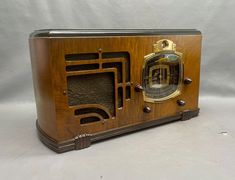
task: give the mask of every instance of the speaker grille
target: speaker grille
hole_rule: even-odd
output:
[[[97,59],[99,58],[99,54],[97,53],[79,53],[77,54],[66,54],[65,56],[65,60],[68,61],[84,60],[88,60]]]
[[[90,108],[83,108],[75,110],[74,114],[78,116],[81,115],[87,114],[90,113],[94,113],[98,114],[104,119],[108,119],[109,117],[109,115],[103,110],[98,108],[92,107],[88,107]]]
[[[81,117],[80,122],[82,124],[93,122],[97,122],[100,116],[104,119],[110,119],[111,117],[115,117],[117,111],[122,110],[125,105],[127,99],[128,101],[131,97],[130,66],[130,56],[129,52],[104,52],[94,53],[86,53],[66,54],[65,56],[67,77],[68,97],[68,102],[69,106],[86,105],[85,108],[81,106],[76,110],[75,109],[74,116]],[[92,116],[91,118],[83,117],[85,115],[90,117],[88,114]],[[100,115],[97,117],[93,117],[92,114]],[[117,84],[115,84],[115,79],[117,79]],[[116,69],[116,75],[113,69]],[[92,107],[96,105],[96,108]],[[117,97],[114,95],[117,94]],[[98,106],[102,105],[103,107]]]
[[[96,122],[100,121],[101,120],[97,117],[91,116],[92,117],[81,118],[80,123],[80,124],[84,124]]]
[[[126,75],[126,77],[125,81],[128,82],[130,81],[130,54],[127,52],[106,52],[102,53],[102,58],[105,59],[119,58],[123,58],[124,59],[125,67],[126,67],[124,71],[125,71]]]
[[[123,89],[124,88],[120,87],[118,89],[118,108],[124,107],[123,106]]]
[[[66,67],[66,71],[76,71],[87,70],[91,70],[98,69],[99,68],[99,64],[86,64],[82,65],[71,65]]]
[[[114,86],[114,74],[112,73],[99,73],[95,74],[78,75],[74,76],[68,76],[67,80],[68,84],[68,102],[70,106],[80,105],[85,104],[100,104],[108,108],[112,116],[114,116],[115,93]]]
[[[123,79],[122,74],[122,63],[120,62],[114,62],[112,63],[103,63],[102,66],[104,68],[116,68],[117,69],[117,73],[118,81],[120,84],[122,81],[122,77]]]

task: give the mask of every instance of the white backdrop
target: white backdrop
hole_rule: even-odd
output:
[[[106,179],[163,180],[234,180],[235,174],[235,123],[234,119],[235,101],[235,49],[234,45],[235,39],[235,0],[229,0],[85,0],[0,0],[0,133],[0,179],[44,180],[49,179],[63,180],[76,179]],[[200,116],[189,121],[178,122],[158,127],[99,143],[81,151],[74,151],[58,155],[47,148],[38,140],[35,125],[36,113],[35,109],[28,42],[28,36],[33,30],[45,28],[116,28],[120,29],[127,28],[155,28],[159,29],[194,28],[201,30],[203,34],[203,40],[201,74],[201,81]]]
[[[0,101],[4,102],[15,101],[19,102],[34,101],[32,86],[32,81],[28,42],[29,33],[36,29],[51,28],[155,28],[163,29],[170,28],[195,28],[201,30],[203,34],[202,64],[201,77],[201,95],[224,96],[235,96],[235,52],[234,48],[235,36],[235,12],[234,14],[235,1],[231,0],[226,1],[218,0],[151,0],[115,0],[85,0],[46,0],[35,1],[25,0],[1,0],[0,5]]]

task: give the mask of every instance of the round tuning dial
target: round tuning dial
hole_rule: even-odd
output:
[[[145,106],[143,110],[145,113],[150,113],[151,112],[151,108],[149,106]]]
[[[139,84],[138,83],[135,87],[135,91],[138,92],[139,92],[143,91],[143,87]]]
[[[179,106],[183,106],[187,103],[185,101],[181,100],[177,100],[177,103]]]
[[[188,78],[185,78],[184,80],[184,84],[188,85],[192,83],[192,79]]]

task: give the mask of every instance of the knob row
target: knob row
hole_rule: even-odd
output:
[[[149,106],[145,106],[143,109],[144,112],[146,113],[150,113],[151,112],[151,108]],[[187,103],[185,101],[181,100],[177,100],[177,104],[180,106],[183,106]]]
[[[138,92],[139,92],[143,91],[143,87],[139,84],[138,83],[135,87],[135,91]],[[191,84],[192,82],[193,81],[189,78],[185,78],[184,80],[184,84],[187,85]]]

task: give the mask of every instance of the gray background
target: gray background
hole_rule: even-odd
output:
[[[32,1],[26,0],[17,1],[9,0],[0,0],[0,119],[1,123],[0,130],[0,179],[65,179],[66,175],[70,179],[182,179],[234,179],[235,173],[235,141],[234,137],[235,127],[233,112],[235,108],[235,52],[234,48],[235,36],[235,17],[234,13],[235,1],[231,0],[224,1],[220,0],[144,0],[140,1],[120,0],[113,1],[103,0],[79,0],[75,1],[49,0]],[[201,113],[199,117],[191,121],[174,123],[96,144],[82,151],[76,151],[60,155],[56,155],[41,144],[36,137],[35,121],[36,115],[34,100],[28,42],[28,36],[33,30],[44,28],[156,28],[160,29],[173,28],[195,28],[201,30],[203,34],[203,40],[201,72],[201,91],[200,101]]]

